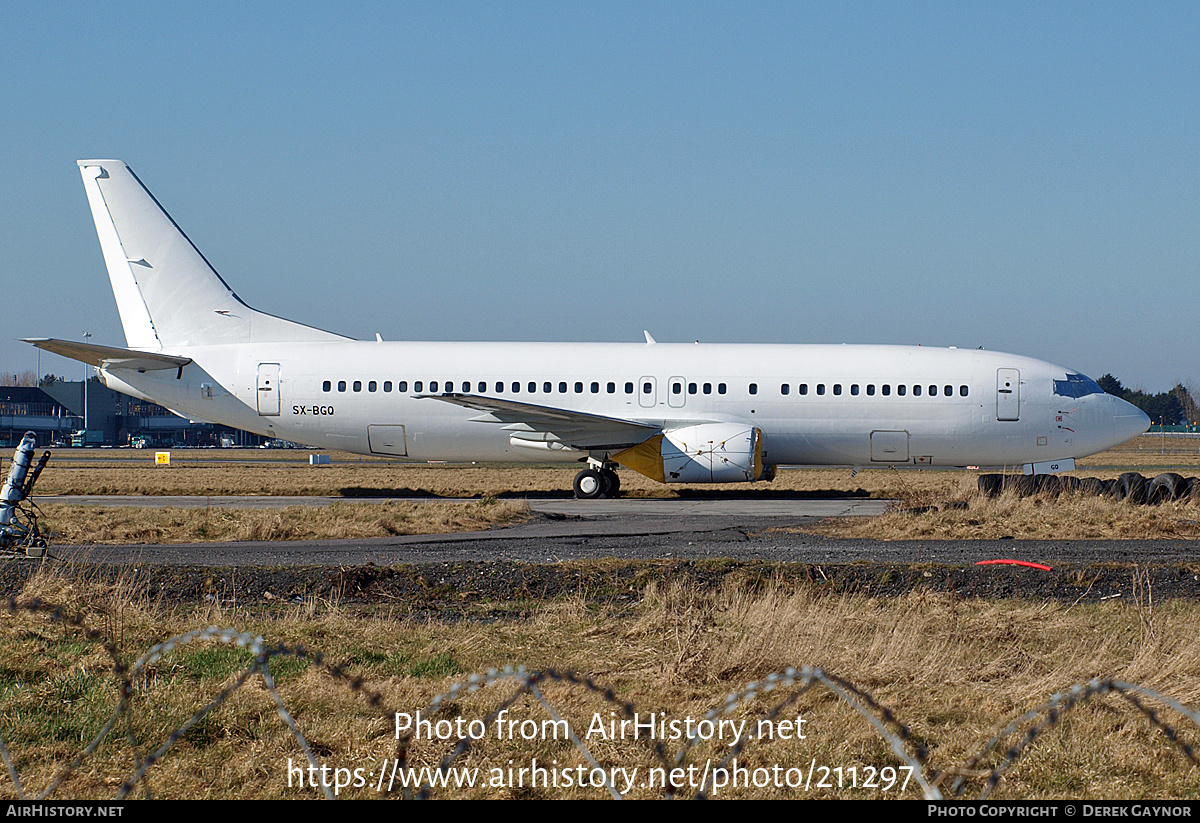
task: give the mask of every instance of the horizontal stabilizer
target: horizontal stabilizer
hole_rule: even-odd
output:
[[[45,350],[94,366],[109,370],[116,369],[131,369],[139,371],[163,370],[168,369],[178,370],[192,362],[191,358],[176,356],[153,352],[148,352],[47,338],[31,338],[23,341]]]

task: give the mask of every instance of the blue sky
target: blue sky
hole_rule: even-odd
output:
[[[645,327],[660,341],[915,343],[1012,350],[1159,392],[1182,380],[1200,388],[1195,349],[1200,263],[1200,5],[1179,3],[518,3],[11,4],[0,34],[1,138],[8,166],[0,196],[0,258],[9,302],[0,369],[36,369],[37,352],[16,339],[36,335],[124,344],[75,160],[111,156],[127,161],[240,296],[254,307],[358,337],[490,340],[640,340]],[[41,369],[78,377],[83,367],[44,353]]]

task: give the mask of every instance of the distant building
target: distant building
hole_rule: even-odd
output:
[[[159,405],[120,394],[93,379],[87,383],[87,421],[93,445],[163,447],[240,445],[257,447],[265,438],[221,425],[192,422]],[[84,383],[80,381],[58,381],[43,387],[0,387],[0,442],[7,446],[15,446],[27,430],[36,433],[39,447],[54,444],[70,445],[72,432],[84,429]]]

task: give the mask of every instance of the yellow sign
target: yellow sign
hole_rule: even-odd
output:
[[[170,451],[164,452],[155,452],[155,465],[170,465]]]

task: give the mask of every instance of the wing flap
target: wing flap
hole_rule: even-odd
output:
[[[531,442],[558,442],[580,450],[624,448],[643,442],[661,430],[659,425],[638,421],[604,416],[506,399],[468,394],[446,393],[433,395],[417,395],[421,399],[433,399],[486,413],[473,421],[498,424],[514,438]]]

